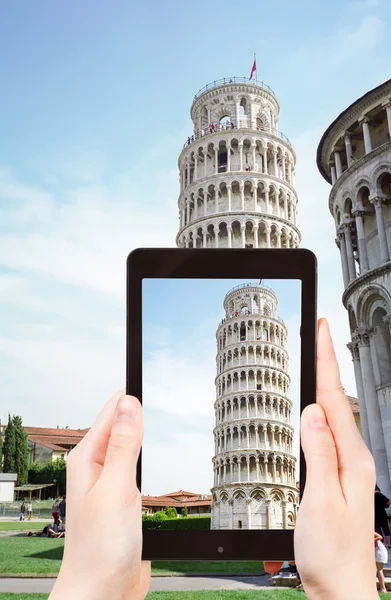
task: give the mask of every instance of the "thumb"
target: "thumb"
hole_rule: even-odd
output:
[[[319,404],[311,404],[304,409],[301,419],[301,434],[302,446],[305,457],[306,465],[306,480],[304,493],[306,497],[306,502],[309,499],[318,504],[320,496],[324,497],[333,497],[334,493],[341,493],[338,471],[338,466],[336,446],[323,409]]]
[[[137,462],[140,452],[143,433],[142,414],[141,405],[137,398],[129,396],[122,396],[118,401],[113,420],[103,468],[102,477],[107,481],[114,486],[122,485],[129,482],[136,484],[136,472]]]

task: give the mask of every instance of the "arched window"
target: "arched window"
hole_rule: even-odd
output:
[[[242,98],[240,104],[239,111],[239,115],[242,116],[246,116],[247,114],[247,102],[246,98]]]

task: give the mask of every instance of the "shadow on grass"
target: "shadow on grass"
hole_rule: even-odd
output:
[[[58,547],[57,547],[33,554],[29,554],[28,557],[29,558],[43,559],[50,560],[62,560],[63,557],[64,547],[62,546]]]

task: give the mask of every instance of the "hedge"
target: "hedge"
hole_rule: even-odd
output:
[[[168,519],[158,523],[153,521],[153,517],[143,517],[143,529],[153,530],[151,529],[178,530],[210,530],[211,526],[211,517],[207,516],[208,517],[199,517],[180,519]]]

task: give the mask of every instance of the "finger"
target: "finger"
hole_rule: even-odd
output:
[[[348,401],[342,386],[337,362],[328,324],[324,318],[319,321],[318,340],[317,373],[317,403],[321,405],[325,412],[335,443],[337,454],[340,478],[345,495],[349,496],[349,489],[357,485],[357,470],[361,472],[363,468],[370,471],[371,458],[357,427]],[[365,477],[360,480],[363,486],[368,486],[367,478]]]
[[[272,574],[276,573],[278,571],[282,568],[283,562],[264,561],[264,569],[267,573]]]
[[[118,402],[109,439],[105,460],[101,477],[102,477],[106,485],[112,486],[112,489],[116,489],[116,493],[126,493],[128,490],[133,492],[136,486],[136,470],[137,462],[140,452],[143,433],[142,413],[140,403],[136,398],[129,396],[122,396]]]
[[[82,490],[88,491],[92,487],[99,477],[103,467],[116,407],[119,400],[122,396],[124,392],[117,392],[106,404],[83,439],[71,453],[69,462],[68,469],[72,478],[72,487],[77,488],[78,493]],[[75,464],[75,470],[71,467]]]
[[[339,495],[342,498],[341,488],[338,473],[338,467],[337,454],[333,437],[329,427],[327,423],[326,416],[322,407],[316,404],[311,404],[305,408],[302,414],[301,421],[301,436],[302,446],[306,462],[306,481],[303,500],[308,501],[318,506],[321,498],[323,504],[325,497],[333,498],[333,502]]]

